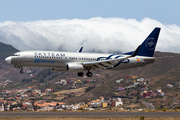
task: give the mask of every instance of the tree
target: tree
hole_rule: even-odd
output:
[[[23,104],[22,103],[18,103],[17,106],[21,108],[23,107]]]
[[[34,111],[37,111],[38,107],[36,103],[35,107],[33,104],[33,107]]]
[[[126,94],[127,97],[129,93],[129,87]]]
[[[12,111],[14,107],[13,105],[10,105],[10,111]]]
[[[43,83],[44,82],[44,78],[41,78],[40,81],[40,83]]]
[[[137,99],[136,104],[140,98],[140,91],[141,85],[138,84],[137,97]]]
[[[57,101],[56,108],[56,110],[58,105],[59,107],[59,103]]]

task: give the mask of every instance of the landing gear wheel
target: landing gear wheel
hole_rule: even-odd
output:
[[[79,72],[76,74],[80,77],[82,77],[83,76],[83,72]]]
[[[23,74],[24,72],[24,70],[20,70],[20,73]]]
[[[87,72],[86,76],[91,77],[92,77],[93,73],[92,75],[92,72]]]

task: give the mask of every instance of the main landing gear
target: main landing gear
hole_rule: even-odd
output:
[[[93,74],[91,74],[93,73],[88,71],[86,74],[87,77],[92,77]],[[84,76],[83,75],[83,72],[79,72],[76,74],[80,77]]]
[[[91,77],[92,77],[93,74],[91,74],[93,73],[88,71],[86,74],[86,76]]]

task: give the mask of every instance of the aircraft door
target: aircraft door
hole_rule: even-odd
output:
[[[29,60],[30,62],[31,58],[30,54],[27,54],[26,59],[28,62]]]
[[[33,64],[32,59],[32,54],[30,54],[28,53],[26,57],[27,64],[31,66]]]

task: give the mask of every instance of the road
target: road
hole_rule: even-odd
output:
[[[155,109],[155,107],[151,104],[147,102],[140,100],[137,101],[144,103],[142,104],[144,104],[150,109]]]
[[[0,112],[0,118],[6,118],[23,117],[43,117],[47,118],[50,117],[48,118],[55,117],[137,117],[141,116],[148,117],[180,117],[180,116],[179,112]]]
[[[176,103],[176,98],[175,96],[171,105],[171,108],[173,108],[175,101]]]

